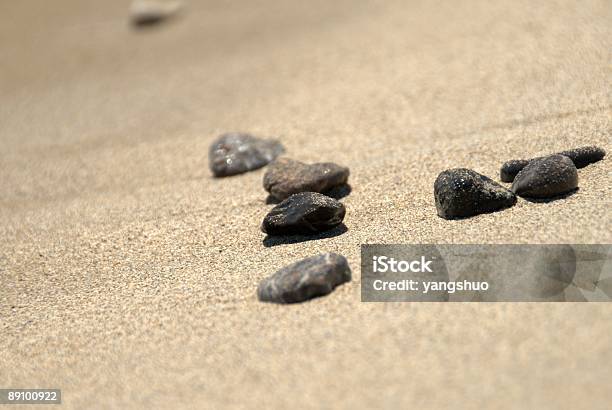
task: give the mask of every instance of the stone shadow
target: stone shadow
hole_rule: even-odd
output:
[[[348,184],[345,184],[340,186],[333,188],[329,191],[323,192],[323,194],[332,198],[339,200],[349,195],[352,191],[352,187]],[[283,201],[274,198],[270,195],[269,194],[264,202],[268,205],[275,205]]]
[[[272,247],[285,244],[292,244],[310,241],[336,237],[345,233],[349,230],[343,223],[330,230],[312,235],[291,235],[273,236],[267,235],[262,242],[265,247]]]
[[[526,201],[533,203],[548,203],[568,198],[575,194],[575,193],[579,191],[579,188],[576,188],[576,189],[560,195],[548,198],[534,198],[520,197]]]

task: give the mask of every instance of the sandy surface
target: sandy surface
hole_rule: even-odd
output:
[[[612,243],[612,162],[608,159],[580,170],[580,191],[566,199],[540,205],[523,201],[507,211],[450,222],[436,217],[432,191],[436,174],[449,167],[468,167],[494,177],[505,160],[538,155],[593,143],[611,151],[612,113],[612,3],[608,1],[547,2],[517,1],[422,2],[286,1],[191,1],[183,16],[157,29],[134,31],[126,24],[127,1],[3,1],[0,19],[0,387],[61,387],[66,408],[250,407],[254,408],[331,407],[606,408],[612,399],[609,381],[612,376],[612,304],[366,304],[359,301],[359,246],[363,243]],[[209,176],[207,147],[221,131],[242,130],[282,139],[290,157],[305,161],[335,161],[350,167],[352,192],[345,200],[347,233],[321,240],[265,246],[258,225],[267,211],[261,171],[216,181]],[[259,280],[290,262],[325,250],[346,254],[354,271],[354,280],[330,295],[298,306],[259,304],[254,293]]]

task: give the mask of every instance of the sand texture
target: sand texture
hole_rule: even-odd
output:
[[[608,158],[579,170],[579,191],[554,202],[534,203],[521,199],[509,210],[451,222],[436,216],[432,183],[443,169],[467,167],[499,181],[499,168],[506,160],[538,156],[584,145],[598,145],[612,152],[612,2],[450,1],[191,1],[179,16],[157,27],[134,29],[128,24],[129,1],[48,0],[3,1],[0,18],[0,387],[61,387],[66,408],[362,408],[608,408],[612,399],[612,304],[361,304],[359,254],[361,243],[612,243],[612,161]],[[342,200],[346,207],[346,233],[305,242],[266,240],[258,225],[271,207],[261,183],[265,169],[230,178],[213,179],[208,168],[208,146],[221,132],[245,131],[282,140],[289,157],[307,163],[332,161],[350,167],[352,192]],[[260,280],[291,262],[325,251],[347,256],[354,278],[325,297],[291,307],[260,303],[255,294]]]

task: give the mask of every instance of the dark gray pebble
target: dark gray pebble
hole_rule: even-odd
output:
[[[323,163],[307,164],[286,158],[279,158],[268,167],[264,176],[263,183],[265,190],[269,192],[271,196],[279,200],[283,200],[293,194],[301,192],[325,192],[335,187],[346,184],[349,176],[349,168],[332,163]]]
[[[351,271],[345,257],[334,253],[325,253],[304,259],[281,269],[271,276],[261,281],[257,292],[259,301],[279,303],[299,303],[320,296],[328,295],[338,286],[351,280]]]
[[[176,14],[182,7],[182,1],[175,1],[171,2],[155,0],[133,0],[130,10],[130,19],[132,24],[137,27],[140,26],[148,26],[160,23]]]
[[[528,198],[550,198],[564,194],[576,189],[578,186],[578,175],[577,168],[569,157],[557,154],[546,157],[538,158],[531,161],[517,174],[512,185],[511,190],[517,195]]]
[[[500,173],[500,177],[501,181],[506,182],[512,182],[520,170],[524,168],[529,162],[529,160],[512,160],[507,162],[502,165]]]
[[[606,154],[605,150],[599,147],[593,146],[586,146],[561,152],[558,154],[568,156],[577,168],[582,168],[592,163],[599,161],[604,158]]]
[[[606,151],[600,147],[594,146],[586,146],[561,152],[553,155],[563,155],[569,157],[577,168],[582,168],[592,163],[599,161],[605,157]],[[531,161],[542,158],[541,157],[525,160],[512,160],[503,164],[500,171],[500,177],[503,182],[512,182],[518,173]]]
[[[346,210],[342,203],[334,199],[318,193],[312,192],[302,192],[291,196],[274,207],[270,211],[265,217],[261,227],[262,231],[270,235],[311,234],[328,230],[333,228],[341,223],[345,215]]]
[[[495,211],[512,206],[516,203],[516,196],[510,191],[489,178],[469,169],[459,168],[444,171],[438,176],[434,184],[434,193],[437,212],[439,216],[446,219],[461,218]]]
[[[228,133],[220,136],[217,140],[213,142],[209,150],[209,166],[215,177],[224,177],[243,173],[263,167],[272,161],[279,155],[284,152],[284,147],[277,140],[258,138],[246,133]]]

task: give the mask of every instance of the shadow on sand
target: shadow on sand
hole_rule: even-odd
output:
[[[268,235],[264,238],[263,243],[265,247],[272,247],[285,244],[292,244],[335,237],[343,234],[349,230],[343,223],[330,230],[316,234],[312,235],[294,235],[272,236]]]
[[[333,188],[330,190],[323,193],[325,195],[333,198],[339,200],[347,196],[351,193],[352,189],[349,184],[346,184]],[[275,198],[270,195],[269,194],[265,201],[266,205],[275,205],[281,202],[283,202]]]

